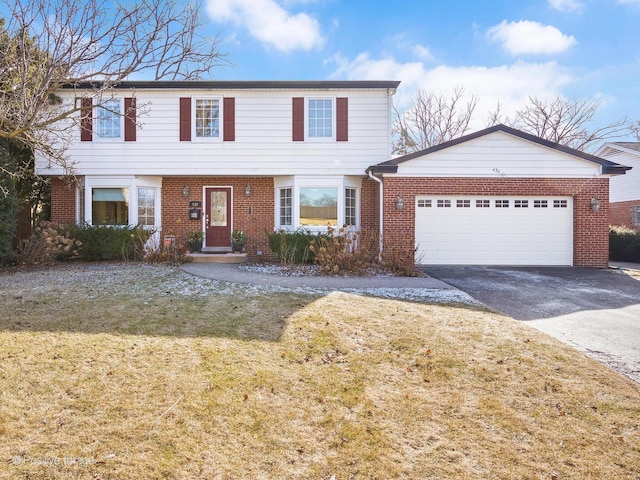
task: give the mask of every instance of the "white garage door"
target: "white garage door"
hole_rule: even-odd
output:
[[[415,228],[416,232],[417,263],[426,264],[509,265],[573,265],[573,201],[571,197],[516,197],[512,196],[490,197],[440,196],[418,196],[416,200]]]

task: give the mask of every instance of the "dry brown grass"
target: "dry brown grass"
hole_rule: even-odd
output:
[[[640,478],[640,386],[556,341],[508,318],[465,306],[442,306],[369,298],[340,292],[321,297],[303,293],[263,292],[201,282],[207,295],[180,295],[163,289],[172,282],[185,282],[182,274],[158,266],[158,277],[145,267],[136,290],[130,294],[98,275],[45,288],[21,288],[23,276],[0,275],[0,393],[0,478],[197,479],[380,479],[402,478],[423,479],[635,479]],[[80,463],[64,466],[65,458],[80,458]],[[37,460],[48,459],[61,465],[37,465]]]

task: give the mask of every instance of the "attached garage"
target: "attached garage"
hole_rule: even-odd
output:
[[[416,263],[433,264],[496,265],[573,265],[573,205],[571,197],[505,196],[459,196],[417,196],[415,208]]]
[[[380,222],[384,251],[403,256],[414,256],[415,262],[421,264],[574,266],[608,267],[609,211],[609,177],[624,174],[628,168],[595,156],[560,145],[503,125],[498,125],[487,129],[370,167],[366,172],[380,183],[382,209]]]

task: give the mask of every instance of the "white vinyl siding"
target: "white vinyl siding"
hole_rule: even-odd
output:
[[[500,131],[481,137],[438,151],[399,164],[396,176],[436,177],[519,178],[591,178],[601,174],[601,166],[580,158],[527,141]]]
[[[349,142],[293,142],[291,98],[296,96],[314,98],[327,96],[327,91],[271,90],[223,90],[210,93],[235,98],[235,142],[205,141],[179,142],[179,97],[203,98],[202,92],[195,90],[149,90],[137,89],[135,93],[138,105],[145,105],[145,113],[139,108],[142,128],[137,131],[136,141],[125,144],[121,142],[73,142],[66,153],[75,161],[74,167],[77,175],[155,175],[162,176],[185,175],[240,175],[273,176],[296,175],[341,175],[361,176],[370,165],[390,160],[390,108],[392,98],[385,89],[331,90],[330,96],[349,98]],[[62,168],[38,158],[38,171],[47,175],[60,175],[65,173]],[[132,96],[132,92],[122,91],[122,97]],[[64,101],[73,102],[73,96],[67,95]],[[195,118],[194,108],[192,103],[192,118]]]

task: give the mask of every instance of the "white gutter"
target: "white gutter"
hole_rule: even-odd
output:
[[[370,178],[378,183],[380,187],[379,190],[379,261],[382,261],[383,241],[383,181],[374,175],[373,175],[372,171],[369,171],[368,174]]]

